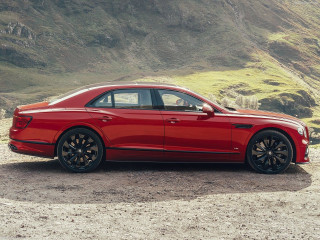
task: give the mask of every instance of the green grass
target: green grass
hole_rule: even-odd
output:
[[[0,67],[0,108],[5,108],[12,112],[16,105],[40,101],[50,96],[54,96],[83,85],[117,79],[125,80],[162,81],[175,83],[189,88],[206,96],[213,94],[219,100],[226,96],[234,100],[239,92],[245,95],[254,95],[260,100],[278,98],[282,94],[292,94],[288,97],[291,102],[295,96],[301,96],[300,90],[305,90],[319,105],[320,79],[320,9],[317,1],[266,1],[262,0],[236,1],[198,1],[194,0],[182,1],[173,0],[166,4],[153,0],[144,5],[137,1],[87,1],[83,0],[65,1],[27,1],[23,2],[6,0],[0,3],[0,9],[14,9],[10,11],[2,11],[0,17],[0,30],[4,31],[8,23],[18,21],[24,24],[38,36],[34,44],[27,48],[16,42],[29,40],[14,35],[0,34],[0,47],[6,45],[27,56],[31,62],[38,60],[47,64],[45,67],[35,66],[24,68],[13,65],[12,56],[1,56]],[[313,120],[320,118],[320,107],[312,106],[313,117],[304,119],[310,127],[320,128]],[[119,40],[114,46],[98,42],[100,34]]]
[[[304,89],[308,91],[304,86],[297,82],[285,71],[275,63],[270,60],[268,62],[268,56],[262,55],[260,57],[261,61],[247,63],[245,67],[241,69],[232,70],[210,71],[197,72],[185,75],[172,75],[166,78],[166,76],[156,77],[146,77],[145,80],[161,81],[172,82],[176,84],[184,86],[200,93],[206,96],[209,94],[213,94],[220,100],[226,95],[220,90],[230,90],[235,89],[244,91],[249,90],[254,93],[249,95],[255,95],[260,99],[272,97],[281,93],[293,93],[297,94],[297,91]],[[278,85],[271,85],[267,82],[274,82]]]
[[[138,81],[155,81],[172,83],[186,87],[207,97],[212,94],[216,97],[218,101],[225,97],[235,100],[235,99],[238,94],[237,92],[244,92],[248,91],[248,96],[255,95],[259,100],[267,98],[275,98],[281,94],[286,94],[290,93],[298,95],[302,95],[297,91],[304,90],[310,93],[310,89],[300,82],[293,79],[292,75],[283,69],[275,62],[267,56],[261,55],[260,58],[264,60],[260,62],[253,62],[247,63],[246,67],[242,69],[232,70],[210,71],[199,72],[183,75],[177,75],[153,77],[146,77]],[[320,119],[320,108],[316,106],[312,108],[314,114],[312,118],[303,118],[302,120],[306,122],[309,127],[320,128],[319,124],[312,122],[315,119]],[[278,85],[269,85],[270,81],[275,83]]]

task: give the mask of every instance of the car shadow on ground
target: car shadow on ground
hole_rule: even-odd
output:
[[[311,175],[301,167],[292,164],[284,174],[272,175],[259,174],[252,171],[246,165],[238,164],[164,163],[121,163],[109,162],[105,163],[96,171],[92,173],[82,174],[69,173],[61,168],[57,160],[43,160],[39,161],[26,161],[0,165],[0,175],[1,179],[0,190],[0,197],[13,200],[40,203],[64,204],[71,203],[88,203],[153,202],[171,200],[189,200],[208,195],[233,193],[295,191],[303,189],[311,185]]]

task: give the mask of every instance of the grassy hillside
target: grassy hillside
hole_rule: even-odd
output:
[[[311,0],[283,1],[241,0],[188,0],[184,1],[172,0],[94,0],[90,1],[80,0],[38,0],[16,1],[5,0],[0,2],[0,108],[8,109],[8,117],[17,104],[35,102],[85,84],[119,79],[123,80],[146,79],[157,81],[169,81],[186,86],[205,95],[212,94],[220,101],[224,96],[234,100],[240,94],[247,96],[256,95],[261,103],[260,109],[284,112],[305,119],[315,130],[320,130],[319,92],[320,88],[320,2]]]

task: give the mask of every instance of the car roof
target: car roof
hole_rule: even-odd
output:
[[[126,81],[110,81],[108,82],[104,82],[92,84],[83,87],[88,89],[93,88],[103,87],[114,86],[133,86],[131,85],[138,86],[136,85],[143,86],[163,86],[176,87],[180,87],[180,88],[182,87],[174,84],[167,83],[151,82],[144,82]]]
[[[138,82],[126,81],[128,82],[122,81],[112,81],[108,82],[104,82],[87,85],[80,88],[76,89],[77,91],[82,90],[88,90],[90,91],[95,89],[113,87],[127,87],[125,86],[131,87],[135,87],[139,86],[143,87],[158,88],[164,87],[164,88],[168,87],[169,88],[174,88],[184,90],[189,90],[188,88],[184,87],[174,84],[167,83],[151,82]]]
[[[56,98],[55,98],[50,101],[50,105],[52,105],[70,98],[71,97],[78,95],[84,92],[91,91],[89,92],[94,91],[98,89],[103,89],[111,87],[120,87],[122,88],[127,86],[129,87],[133,87],[138,86],[150,88],[157,87],[159,88],[164,87],[188,90],[189,89],[173,84],[166,83],[152,82],[145,82],[125,81],[107,81],[109,82],[104,82],[87,85],[81,87],[68,92],[61,95]]]

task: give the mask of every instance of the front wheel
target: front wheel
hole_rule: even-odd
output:
[[[253,136],[248,145],[247,150],[247,160],[249,164],[252,168],[258,172],[268,174],[275,174],[284,172],[289,166],[292,160],[293,156],[293,150],[292,145],[288,138],[283,134],[279,132],[272,130],[265,130]]]
[[[88,172],[92,171],[98,167],[101,162],[103,157],[103,153],[104,149],[100,139],[97,134],[90,130],[83,128],[77,128],[69,131],[64,134],[61,138],[58,144],[57,149],[58,160],[63,167],[70,171],[79,173]]]

